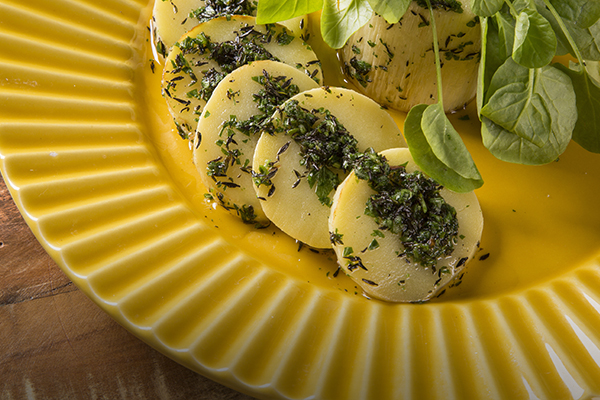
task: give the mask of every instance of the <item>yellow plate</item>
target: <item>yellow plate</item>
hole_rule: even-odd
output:
[[[146,0],[0,0],[0,149],[2,173],[16,202],[38,239],[73,281],[106,312],[147,343],[185,365],[220,382],[259,398],[374,399],[507,399],[586,398],[600,394],[600,212],[597,189],[600,182],[600,156],[586,153],[573,143],[559,161],[543,167],[525,167],[498,162],[482,147],[473,109],[462,110],[454,118],[487,183],[477,192],[486,218],[481,254],[469,267],[462,284],[430,304],[389,304],[366,299],[347,277],[332,277],[336,269],[332,254],[315,254],[274,229],[254,230],[205,200],[185,143],[176,139],[158,88],[160,65],[152,75],[146,26],[152,9]],[[325,51],[327,79],[335,84],[335,59]]]

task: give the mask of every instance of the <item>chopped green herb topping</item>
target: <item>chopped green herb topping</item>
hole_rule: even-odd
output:
[[[343,234],[339,233],[336,227],[336,229],[334,232],[330,232],[330,241],[332,245],[343,245]]]
[[[266,25],[268,31],[264,34],[255,30],[253,26],[242,27],[234,40],[221,42],[214,42],[202,32],[195,37],[186,37],[175,45],[182,51],[172,62],[172,69],[171,73],[176,74],[182,72],[188,75],[192,81],[188,86],[193,86],[196,82],[200,81],[200,88],[195,88],[187,92],[187,97],[202,99],[207,101],[218,84],[226,75],[236,69],[253,61],[264,60],[281,61],[264,48],[264,44],[272,41],[275,34],[274,25]],[[203,77],[199,80],[195,75],[190,64],[186,58],[187,54],[205,55],[217,63],[220,70],[211,68],[203,72]],[[285,30],[275,36],[275,40],[282,45],[289,44],[295,37],[290,34]],[[168,82],[167,89],[175,87],[176,81]],[[196,64],[195,68],[203,64]]]
[[[239,187],[227,174],[229,168],[237,165],[242,172],[252,173],[249,159],[242,160],[243,153],[237,147],[236,134],[239,132],[248,137],[259,133],[266,119],[272,115],[277,106],[299,92],[299,88],[289,79],[285,76],[270,76],[267,71],[263,69],[263,75],[251,78],[263,86],[257,93],[253,95],[253,100],[258,103],[258,108],[261,112],[255,115],[251,119],[244,121],[239,121],[235,115],[231,115],[229,120],[223,123],[220,134],[221,138],[214,143],[219,146],[223,155],[208,162],[206,172],[215,182],[218,188],[222,190]],[[265,166],[261,166],[259,173],[253,173],[253,180],[257,186],[266,185],[271,187],[269,196],[275,191],[271,179],[277,171],[276,163],[271,163]],[[245,223],[254,223],[256,218],[253,207],[248,205],[239,206],[234,204],[235,210]],[[232,97],[238,93],[233,92]]]
[[[352,272],[357,269],[360,268],[366,271],[367,271],[367,269],[362,262],[361,258],[353,254],[353,248],[351,247],[345,247],[343,253],[343,258],[348,261],[347,262],[346,268],[347,266],[348,271]]]
[[[368,75],[371,72],[372,66],[370,63],[360,60],[354,57],[348,62],[350,63],[345,63],[346,74],[351,77],[355,79],[365,88],[371,81]]]
[[[381,229],[399,235],[405,252],[399,255],[426,267],[434,266],[439,258],[448,256],[453,252],[458,233],[458,222],[455,209],[444,200],[440,193],[441,186],[419,171],[408,173],[405,166],[390,166],[384,157],[369,149],[357,158],[354,169],[356,176],[360,179],[368,181],[370,187],[377,192],[369,198],[366,205],[365,214],[374,218]]]
[[[220,72],[213,68],[212,68],[205,72],[203,77],[201,81],[201,88],[192,90],[187,93],[187,97],[190,98],[194,97],[205,101],[209,100],[216,87],[227,74]]]
[[[277,34],[276,39],[277,43],[281,45],[288,45],[293,41],[295,37],[293,35],[289,34],[287,30],[283,30],[281,33]]]
[[[253,94],[253,99],[257,104],[260,113],[253,116],[248,120],[244,121],[239,121],[235,116],[231,116],[229,121],[225,122],[222,126],[222,133],[224,129],[234,128],[248,136],[258,134],[264,127],[266,120],[273,115],[277,107],[293,96],[300,92],[298,86],[292,83],[292,79],[285,76],[270,76],[267,71],[263,69],[263,75],[251,78],[263,86],[258,93]],[[230,130],[228,131],[233,134],[234,132]]]
[[[271,188],[270,191],[273,190],[273,192],[275,187],[273,184],[271,179],[275,176],[278,171],[279,167],[277,161],[266,161],[264,165],[260,165],[258,168],[258,172],[252,171],[252,175],[254,184],[258,187],[264,185]]]
[[[322,204],[330,207],[332,203],[330,194],[341,182],[337,172],[347,172],[351,170],[353,160],[357,151],[357,141],[329,111],[324,109],[309,111],[301,107],[297,100],[286,102],[280,118],[281,125],[278,129],[291,136],[300,147],[301,164],[306,169],[303,174],[297,173],[298,179],[306,178],[310,187],[315,189],[316,194]],[[273,133],[273,128],[266,128]]]
[[[210,57],[217,62],[222,69],[227,73],[231,72],[241,66],[257,60],[269,60],[280,61],[267,50],[266,50],[263,44],[271,40],[272,32],[266,34],[262,34],[254,30],[254,27],[249,26],[242,29],[235,40],[218,43],[210,43]]]
[[[256,2],[245,0],[205,0],[204,6],[190,12],[189,15],[190,18],[195,18],[200,22],[205,22],[217,17],[237,15],[254,15],[257,8]]]
[[[244,204],[244,205],[240,207],[236,205],[235,204],[235,208],[236,212],[243,222],[247,224],[251,224],[256,222],[257,215],[255,214],[254,207],[251,205]]]
[[[440,9],[446,11],[450,11],[458,13],[463,13],[462,3],[456,0],[430,0],[432,9],[436,10]],[[423,8],[428,8],[427,4],[425,0],[416,0],[418,5]]]

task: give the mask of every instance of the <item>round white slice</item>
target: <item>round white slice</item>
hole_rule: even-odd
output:
[[[207,44],[206,38],[213,44],[219,44],[223,49],[237,43],[251,43],[261,49],[263,56],[289,64],[310,76],[318,83],[323,82],[321,67],[314,52],[299,38],[294,36],[283,26],[278,24],[266,25],[257,25],[254,17],[247,16],[217,17],[197,26],[180,38],[170,51],[163,70],[162,85],[163,94],[166,99],[169,110],[175,121],[182,137],[190,137],[195,131],[199,115],[217,84],[227,73],[233,71],[234,67],[224,68],[224,63],[212,56]],[[245,53],[238,50],[227,51],[228,56],[240,58],[233,63],[237,67],[256,60],[252,57],[240,57]]]
[[[415,105],[436,103],[438,94],[434,53],[432,49],[433,35],[431,27],[429,10],[421,7],[414,0],[400,22],[390,25],[382,16],[374,15],[371,20],[351,36],[340,52],[346,73],[356,85],[359,90],[382,104],[407,113]],[[462,107],[475,97],[481,47],[481,30],[475,14],[471,10],[469,1],[462,1],[462,13],[441,9],[434,10],[439,45],[445,110],[449,111]]]
[[[254,185],[266,216],[284,232],[296,240],[315,248],[330,248],[328,221],[330,207],[322,203],[305,178],[297,177],[307,171],[301,163],[302,159],[300,146],[289,136],[290,132],[283,132],[273,135],[263,132],[256,148],[253,161],[253,169],[255,173],[268,172],[275,175],[271,177],[272,185]],[[403,136],[391,116],[370,98],[351,90],[341,88],[325,87],[304,92],[293,97],[288,101],[298,101],[300,106],[307,110],[317,110],[322,108],[330,112],[358,142],[358,152],[371,147],[376,151],[406,146]],[[281,114],[276,113],[273,117],[273,123],[276,128],[282,125]],[[341,170],[336,170],[341,183],[347,174]],[[333,189],[329,194],[329,199],[333,197]],[[322,112],[319,116],[322,120]]]
[[[428,300],[441,291],[443,287],[460,275],[466,264],[474,255],[479,246],[483,225],[483,215],[478,201],[474,192],[459,194],[443,188],[440,193],[446,202],[457,210],[458,234],[453,252],[449,257],[439,259],[435,267],[425,267],[397,255],[405,252],[399,236],[385,230],[380,230],[374,218],[364,214],[367,201],[375,192],[365,180],[359,180],[353,171],[337,189],[329,220],[329,229],[340,240],[333,245],[339,264],[350,277],[360,285],[368,296],[391,302],[414,302]],[[392,166],[406,165],[406,171],[410,173],[418,170],[407,148],[389,150],[381,152]],[[357,260],[350,257],[358,257],[365,269],[355,266]],[[383,233],[384,237],[378,236],[376,231]]]
[[[234,14],[256,16],[256,1],[246,0],[229,1],[232,5],[225,9],[219,9],[215,1],[197,0],[156,0],[153,9],[154,37],[158,52],[166,55],[171,47],[187,32],[199,24],[215,17]],[[280,23],[285,26],[296,36],[300,37],[306,33],[307,16],[301,16]]]
[[[260,81],[267,74],[270,80],[283,87],[278,92],[291,94],[287,98],[300,92],[318,87],[317,83],[300,70],[283,63],[271,61],[257,61],[241,67],[229,74],[219,84],[205,107],[198,124],[194,147],[194,162],[206,187],[210,189],[224,206],[232,210],[246,222],[264,223],[269,221],[263,212],[252,183],[251,169],[255,146],[260,136],[259,132],[248,135],[231,126],[230,122],[232,118],[238,121],[245,121],[261,116],[270,117],[272,113],[266,116],[259,108],[259,98],[269,92]],[[281,103],[287,99],[283,94],[276,102]],[[215,166],[219,167],[226,166],[226,172],[222,173],[222,168],[217,168],[215,173]]]

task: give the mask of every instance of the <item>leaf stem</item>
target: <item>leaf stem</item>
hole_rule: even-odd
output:
[[[585,66],[585,62],[579,49],[573,38],[561,17],[556,10],[548,0],[542,0],[546,6],[552,14],[556,20],[567,39],[575,54],[574,54],[578,61],[582,66]]]
[[[443,94],[442,85],[441,64],[439,54],[439,48],[437,32],[433,8],[432,8],[430,0],[426,0],[427,5],[430,13],[430,21],[432,29],[433,37],[434,54],[435,58],[436,66],[436,74],[438,90],[438,103],[443,106]]]

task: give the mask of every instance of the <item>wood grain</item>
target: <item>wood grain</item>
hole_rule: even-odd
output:
[[[39,244],[19,213],[2,179],[0,177],[0,400],[39,399],[210,399],[247,400],[251,398],[194,373],[151,348],[120,326],[75,287]]]

